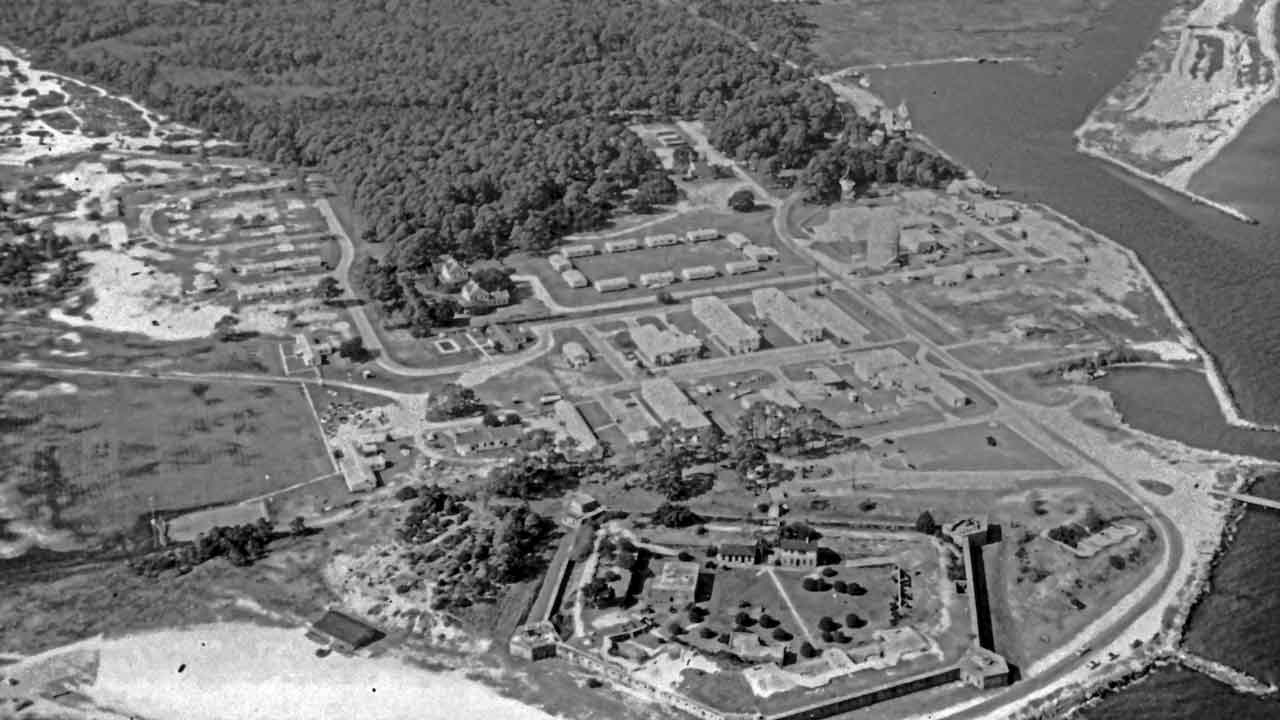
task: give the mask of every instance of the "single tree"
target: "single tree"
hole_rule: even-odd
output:
[[[326,275],[319,280],[314,293],[316,297],[326,303],[331,303],[338,299],[342,294],[342,290],[336,278]]]
[[[940,529],[932,514],[928,510],[924,510],[917,518],[915,522],[915,531],[928,535],[935,535]]]
[[[743,188],[731,194],[728,200],[728,207],[737,212],[749,212],[755,209],[755,196],[749,189]]]
[[[371,356],[371,354],[364,345],[363,337],[357,335],[340,343],[337,349],[337,354],[345,359],[358,363],[367,361]]]

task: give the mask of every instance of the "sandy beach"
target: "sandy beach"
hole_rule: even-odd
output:
[[[101,705],[120,711],[152,718],[182,718],[186,720],[348,720],[355,717],[365,720],[455,720],[459,718],[502,718],[506,720],[550,720],[553,716],[499,695],[496,691],[458,673],[441,673],[415,668],[391,658],[369,659],[334,654],[321,659],[314,654],[318,646],[306,639],[300,629],[270,628],[244,624],[223,624],[136,635],[100,641],[98,679],[82,691]]]

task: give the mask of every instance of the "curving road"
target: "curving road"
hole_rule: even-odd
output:
[[[378,353],[374,363],[389,373],[402,376],[419,378],[444,376],[474,370],[483,370],[497,374],[527,363],[551,350],[554,344],[551,334],[542,328],[535,329],[535,343],[522,351],[491,362],[477,361],[427,368],[406,365],[391,357],[363,306],[353,305],[347,309],[367,348]],[[333,273],[345,296],[355,299],[357,295],[351,283],[350,274],[355,255],[354,244],[334,212],[328,198],[320,198],[316,203],[340,247],[340,259]]]

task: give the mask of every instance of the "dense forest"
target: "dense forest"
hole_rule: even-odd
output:
[[[469,259],[548,249],[565,233],[600,227],[615,207],[641,197],[640,205],[670,202],[678,192],[653,155],[625,126],[639,118],[694,117],[707,121],[713,142],[722,150],[772,172],[804,168],[854,121],[850,107],[839,104],[828,87],[672,4],[626,0],[236,0],[194,3],[166,0],[44,0],[38,3],[0,3],[0,37],[32,51],[34,64],[78,75],[130,95],[180,120],[245,143],[250,154],[269,161],[322,167],[335,176],[367,223],[366,239],[393,245],[381,274],[401,277],[387,304],[404,306],[415,301],[414,283],[444,251]],[[714,18],[729,17],[758,37],[768,21],[791,11],[753,0],[741,4],[750,11],[735,17],[731,1],[701,2],[699,10]],[[789,21],[763,44],[797,46],[804,38],[805,26]]]

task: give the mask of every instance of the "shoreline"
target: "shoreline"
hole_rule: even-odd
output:
[[[1227,512],[1215,550],[1209,562],[1198,569],[1192,583],[1193,594],[1187,601],[1176,608],[1174,631],[1176,635],[1171,647],[1163,651],[1139,668],[1127,670],[1118,677],[1099,682],[1092,690],[1084,690],[1084,697],[1073,703],[1064,697],[1057,706],[1060,712],[1065,711],[1067,718],[1076,718],[1108,697],[1140,683],[1156,671],[1168,667],[1179,667],[1202,675],[1230,687],[1233,691],[1257,697],[1268,697],[1275,694],[1276,689],[1257,681],[1259,685],[1231,682],[1197,666],[1196,660],[1224,667],[1252,680],[1257,680],[1248,674],[1191,652],[1184,647],[1192,613],[1213,589],[1212,578],[1223,556],[1235,542],[1239,524],[1248,508],[1242,503],[1234,503]],[[1257,479],[1238,477],[1229,487],[1234,492],[1246,492]],[[1130,427],[1121,420],[1122,426]]]
[[[1073,133],[1077,152],[1111,163],[1131,174],[1175,192],[1194,202],[1204,205],[1245,223],[1257,224],[1257,220],[1228,203],[1214,200],[1191,190],[1190,185],[1196,174],[1218,157],[1225,148],[1237,139],[1248,125],[1265,106],[1280,99],[1280,41],[1276,34],[1276,16],[1280,0],[1264,0],[1255,16],[1256,35],[1261,53],[1271,63],[1271,79],[1265,91],[1233,110],[1229,119],[1235,121],[1228,124],[1222,135],[1200,149],[1185,162],[1162,176],[1142,169],[1086,141],[1083,134],[1091,128],[1093,111]],[[1148,79],[1148,87],[1154,85],[1163,74],[1157,74]]]
[[[1259,423],[1243,417],[1215,358],[1206,348],[1178,312],[1174,304],[1137,252],[1085,226],[1042,203],[1034,203],[1035,207],[1051,215],[1056,219],[1100,241],[1108,243],[1127,254],[1151,289],[1169,320],[1182,334],[1180,340],[1198,355],[1204,366],[1204,372],[1227,425],[1238,428],[1266,432],[1280,432],[1280,424]]]

